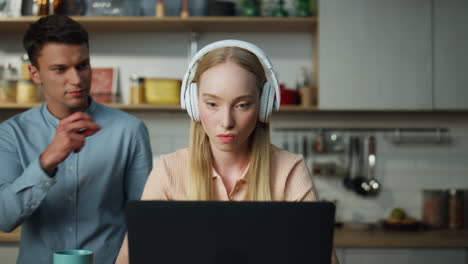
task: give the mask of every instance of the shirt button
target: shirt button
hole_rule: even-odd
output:
[[[49,187],[53,184],[51,182],[47,182],[45,183],[46,187]]]
[[[31,203],[30,208],[35,209],[37,205],[36,204],[32,204]]]
[[[74,199],[74,197],[75,196],[72,195],[68,196],[68,199],[71,201],[75,200]]]
[[[72,227],[68,227],[68,231],[71,232],[73,231],[73,228]]]
[[[69,166],[69,170],[72,170],[70,171],[74,170],[74,166]]]

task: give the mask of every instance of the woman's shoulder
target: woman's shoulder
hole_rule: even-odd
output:
[[[271,162],[273,163],[286,162],[296,163],[296,162],[304,160],[304,158],[302,155],[290,152],[272,145],[271,146]]]
[[[185,164],[189,159],[189,155],[188,148],[183,148],[171,153],[163,155],[160,156],[160,161],[164,162],[167,165],[172,166],[170,165],[181,164]]]

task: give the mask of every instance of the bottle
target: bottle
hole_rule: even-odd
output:
[[[182,8],[181,15],[180,13],[181,18],[186,18],[190,16],[189,11],[189,5],[188,0],[181,0],[183,1],[182,4]]]
[[[130,103],[133,104],[140,104],[144,103],[144,93],[143,78],[139,78],[136,74],[131,74],[130,79]]]
[[[301,17],[306,17],[311,15],[310,0],[296,0],[296,16]]]
[[[156,17],[160,18],[165,16],[165,5],[164,0],[158,0],[156,7]]]
[[[28,68],[30,64],[29,58],[27,54],[24,54],[21,58],[22,64],[21,62],[21,66],[20,79],[23,80],[31,80],[31,78],[30,73]]]
[[[61,15],[65,15],[66,13],[66,0],[54,0],[53,3],[53,14]]]
[[[259,16],[260,12],[259,11],[259,2],[256,0],[245,0],[241,5],[242,15],[245,16]]]
[[[313,99],[313,87],[310,86],[309,78],[308,77],[307,70],[305,67],[301,67],[298,74],[298,79],[296,84],[298,93],[300,94],[300,105],[304,107],[308,107],[313,105],[314,104]]]
[[[273,13],[273,17],[287,17],[288,15],[288,13],[284,7],[284,0],[278,0],[278,7]]]
[[[45,16],[49,15],[49,8],[50,10],[49,4],[49,0],[37,0],[38,10],[37,15],[40,16]]]

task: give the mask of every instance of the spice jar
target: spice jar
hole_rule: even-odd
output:
[[[433,228],[443,228],[447,226],[447,203],[448,193],[443,190],[423,190],[423,202],[422,219],[424,223]]]
[[[448,220],[448,224],[449,228],[453,228],[456,229],[461,228],[463,227],[464,219],[464,212],[463,214],[464,207],[464,203],[463,190],[454,189],[450,189],[449,192]]]

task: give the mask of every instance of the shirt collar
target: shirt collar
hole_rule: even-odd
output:
[[[58,118],[57,118],[51,113],[50,112],[47,107],[47,102],[42,105],[40,110],[42,114],[50,124],[51,124],[56,128],[58,125],[60,121]],[[94,111],[96,107],[96,104],[92,98],[93,97],[88,97],[89,99],[89,104],[86,110],[84,111],[88,114],[92,116]]]
[[[241,176],[238,180],[239,181],[246,183],[248,183],[250,178],[248,173],[249,165],[245,168],[245,169]],[[214,167],[212,167],[212,179],[220,178],[221,177],[219,173],[216,171]]]

